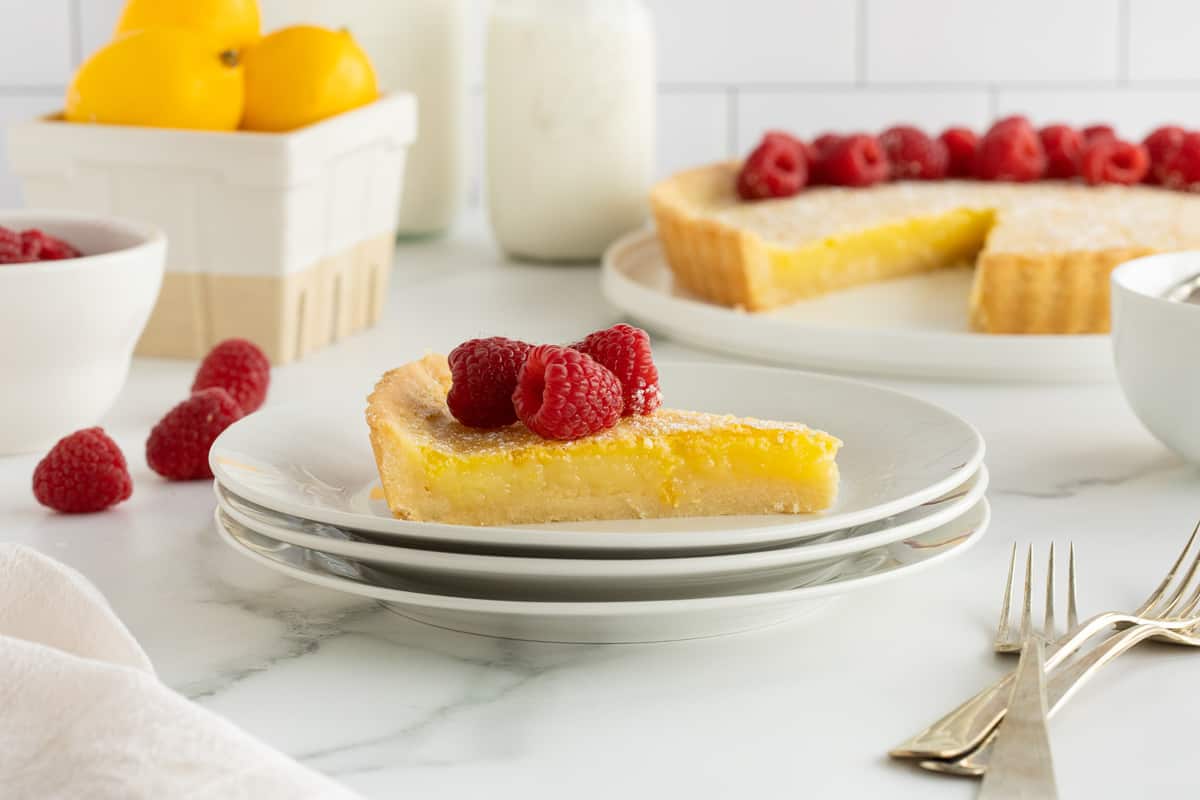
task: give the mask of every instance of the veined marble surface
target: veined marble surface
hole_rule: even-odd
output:
[[[939,569],[844,598],[818,618],[733,637],[654,645],[578,646],[492,640],[421,626],[371,604],[280,577],[228,550],[211,530],[214,500],[209,483],[167,484],[148,471],[142,453],[148,430],[189,389],[194,363],[138,360],[117,406],[102,423],[126,451],[135,480],[134,498],[110,513],[79,517],[56,516],[35,504],[28,485],[37,456],[0,458],[0,539],[25,542],[80,569],[101,589],[149,653],[165,683],[310,766],[371,797],[714,797],[972,798],[974,782],[928,774],[885,758],[886,750],[1014,665],[989,651],[1011,541],[1075,543],[1079,553],[1081,613],[1136,605],[1161,576],[1200,514],[1200,475],[1153,440],[1134,419],[1115,384],[1053,387],[882,381],[945,406],[977,424],[988,441],[994,520],[990,535],[972,553]],[[477,221],[449,240],[401,247],[387,318],[379,327],[275,372],[270,401],[362,399],[382,371],[431,349],[447,350],[466,337],[501,333],[532,340],[567,341],[619,319],[600,297],[595,268],[503,264]],[[1192,722],[1200,711],[1200,653],[1150,643],[1103,672],[1051,723],[1052,740],[1063,797],[1152,797],[1195,784]],[[656,357],[719,360],[660,340]]]

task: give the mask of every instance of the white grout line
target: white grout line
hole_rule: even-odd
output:
[[[867,85],[868,55],[867,36],[868,0],[857,0],[856,7],[855,32],[855,70],[856,76],[855,83],[860,86]]]

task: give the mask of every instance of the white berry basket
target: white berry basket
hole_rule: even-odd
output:
[[[377,322],[386,296],[407,147],[416,139],[417,109],[412,95],[392,93],[371,104],[290,133],[212,132],[68,123],[54,116],[16,125],[9,130],[8,155],[12,171],[21,178],[26,204],[37,208],[70,210],[145,220],[167,233],[169,255],[160,296],[136,350],[141,355],[196,358],[227,337],[245,337],[259,344],[274,363],[285,363]]]

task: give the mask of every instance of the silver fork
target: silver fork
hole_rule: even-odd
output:
[[[1013,585],[1017,556],[1017,543],[1013,543],[999,622],[992,648],[999,653],[1019,653],[1023,642],[1029,638],[1032,626],[1032,577],[1033,545],[1029,545],[1025,565],[1024,588],[1019,630],[1014,630],[1010,622]],[[1051,542],[1046,571],[1044,613],[1042,637],[1048,642],[1055,642],[1061,635],[1056,633],[1054,602],[1055,545]],[[1076,590],[1076,577],[1075,554],[1073,543],[1069,543],[1067,614],[1067,628],[1063,635],[1075,629],[1078,625]]]
[[[1200,550],[1188,558],[1200,532],[1199,522],[1165,577],[1142,605],[1132,614],[1108,612],[1094,616],[1077,627],[1069,636],[1059,640],[1047,654],[1045,667],[1053,681],[1053,672],[1093,636],[1114,626],[1140,626],[1130,630],[1153,631],[1150,635],[1170,641],[1172,637],[1161,635],[1171,631],[1187,632],[1199,624],[1200,586],[1188,593],[1200,568]],[[960,758],[978,747],[1003,717],[1012,680],[1011,674],[979,693],[916,735],[890,751],[892,757],[948,760]],[[1176,579],[1184,567],[1187,572],[1176,587]],[[1150,622],[1153,628],[1141,627]]]

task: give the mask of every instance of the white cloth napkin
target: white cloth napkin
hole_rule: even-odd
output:
[[[0,796],[8,800],[69,798],[147,800],[216,798],[258,800],[356,797],[352,793],[262,744],[227,721],[180,696],[156,679],[149,659],[100,594],[82,575],[30,548],[0,544]]]

